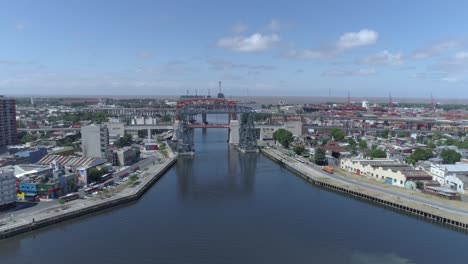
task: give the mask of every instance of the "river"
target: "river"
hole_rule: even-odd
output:
[[[52,263],[100,263],[201,263],[205,264],[240,263],[464,263],[468,260],[467,235],[399,213],[314,187],[260,154],[241,154],[228,148],[226,129],[215,129],[204,131],[197,129],[195,135],[196,156],[192,157],[181,157],[175,166],[140,199],[136,202],[14,237],[0,242],[0,264]]]

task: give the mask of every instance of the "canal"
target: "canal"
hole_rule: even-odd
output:
[[[14,237],[0,242],[0,264],[51,263],[195,263],[212,264],[231,263],[465,263],[468,258],[467,235],[386,209],[317,188],[307,183],[260,154],[241,154],[229,149],[227,143],[227,131],[223,129],[203,131],[197,128],[195,135],[196,157],[181,157],[176,165],[137,202]]]

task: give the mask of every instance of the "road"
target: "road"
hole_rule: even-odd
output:
[[[427,199],[423,197],[406,194],[369,183],[353,179],[336,173],[332,174],[329,174],[322,171],[320,166],[307,162],[302,163],[296,163],[301,165],[313,175],[317,177],[321,177],[330,178],[336,181],[349,185],[353,185],[386,194],[395,196],[408,201],[417,202],[434,208],[443,209],[446,211],[466,216],[468,216],[468,210],[463,208],[456,207],[439,202],[431,199]],[[287,156],[287,154],[285,154],[286,150],[278,148],[281,152],[282,157]]]

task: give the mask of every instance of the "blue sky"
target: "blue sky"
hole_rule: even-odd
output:
[[[198,1],[60,1],[17,1],[0,1],[0,94],[15,95],[175,95],[197,90],[199,93],[216,92],[218,80],[222,80],[224,93],[236,95],[326,96],[331,91],[332,96],[345,96],[349,91],[352,96],[386,97],[391,92],[393,97],[429,97],[431,93],[437,98],[468,98],[468,1]]]

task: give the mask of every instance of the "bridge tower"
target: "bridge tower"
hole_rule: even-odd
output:
[[[255,111],[249,107],[237,105],[237,102],[220,98],[197,98],[195,99],[179,101],[177,105],[177,120],[178,124],[173,126],[176,126],[175,137],[177,140],[177,152],[180,154],[194,154],[194,133],[193,128],[196,124],[193,123],[194,117],[199,114],[202,114],[203,124],[201,125],[206,125],[206,114],[228,114],[229,118],[229,143],[236,145],[243,152],[257,152],[257,147],[256,132],[254,124],[254,116]],[[241,114],[241,120],[236,119]]]
[[[242,114],[240,119],[239,136],[239,146],[238,144],[239,149],[243,152],[258,152],[257,145],[256,132],[254,124],[254,118],[252,113],[245,113],[243,114]]]
[[[175,132],[176,133],[176,137],[178,141],[177,144],[177,151],[179,154],[192,155],[194,154],[194,133],[193,128],[189,127],[190,123],[188,119],[186,118],[189,116],[182,116],[180,120],[177,128]]]

